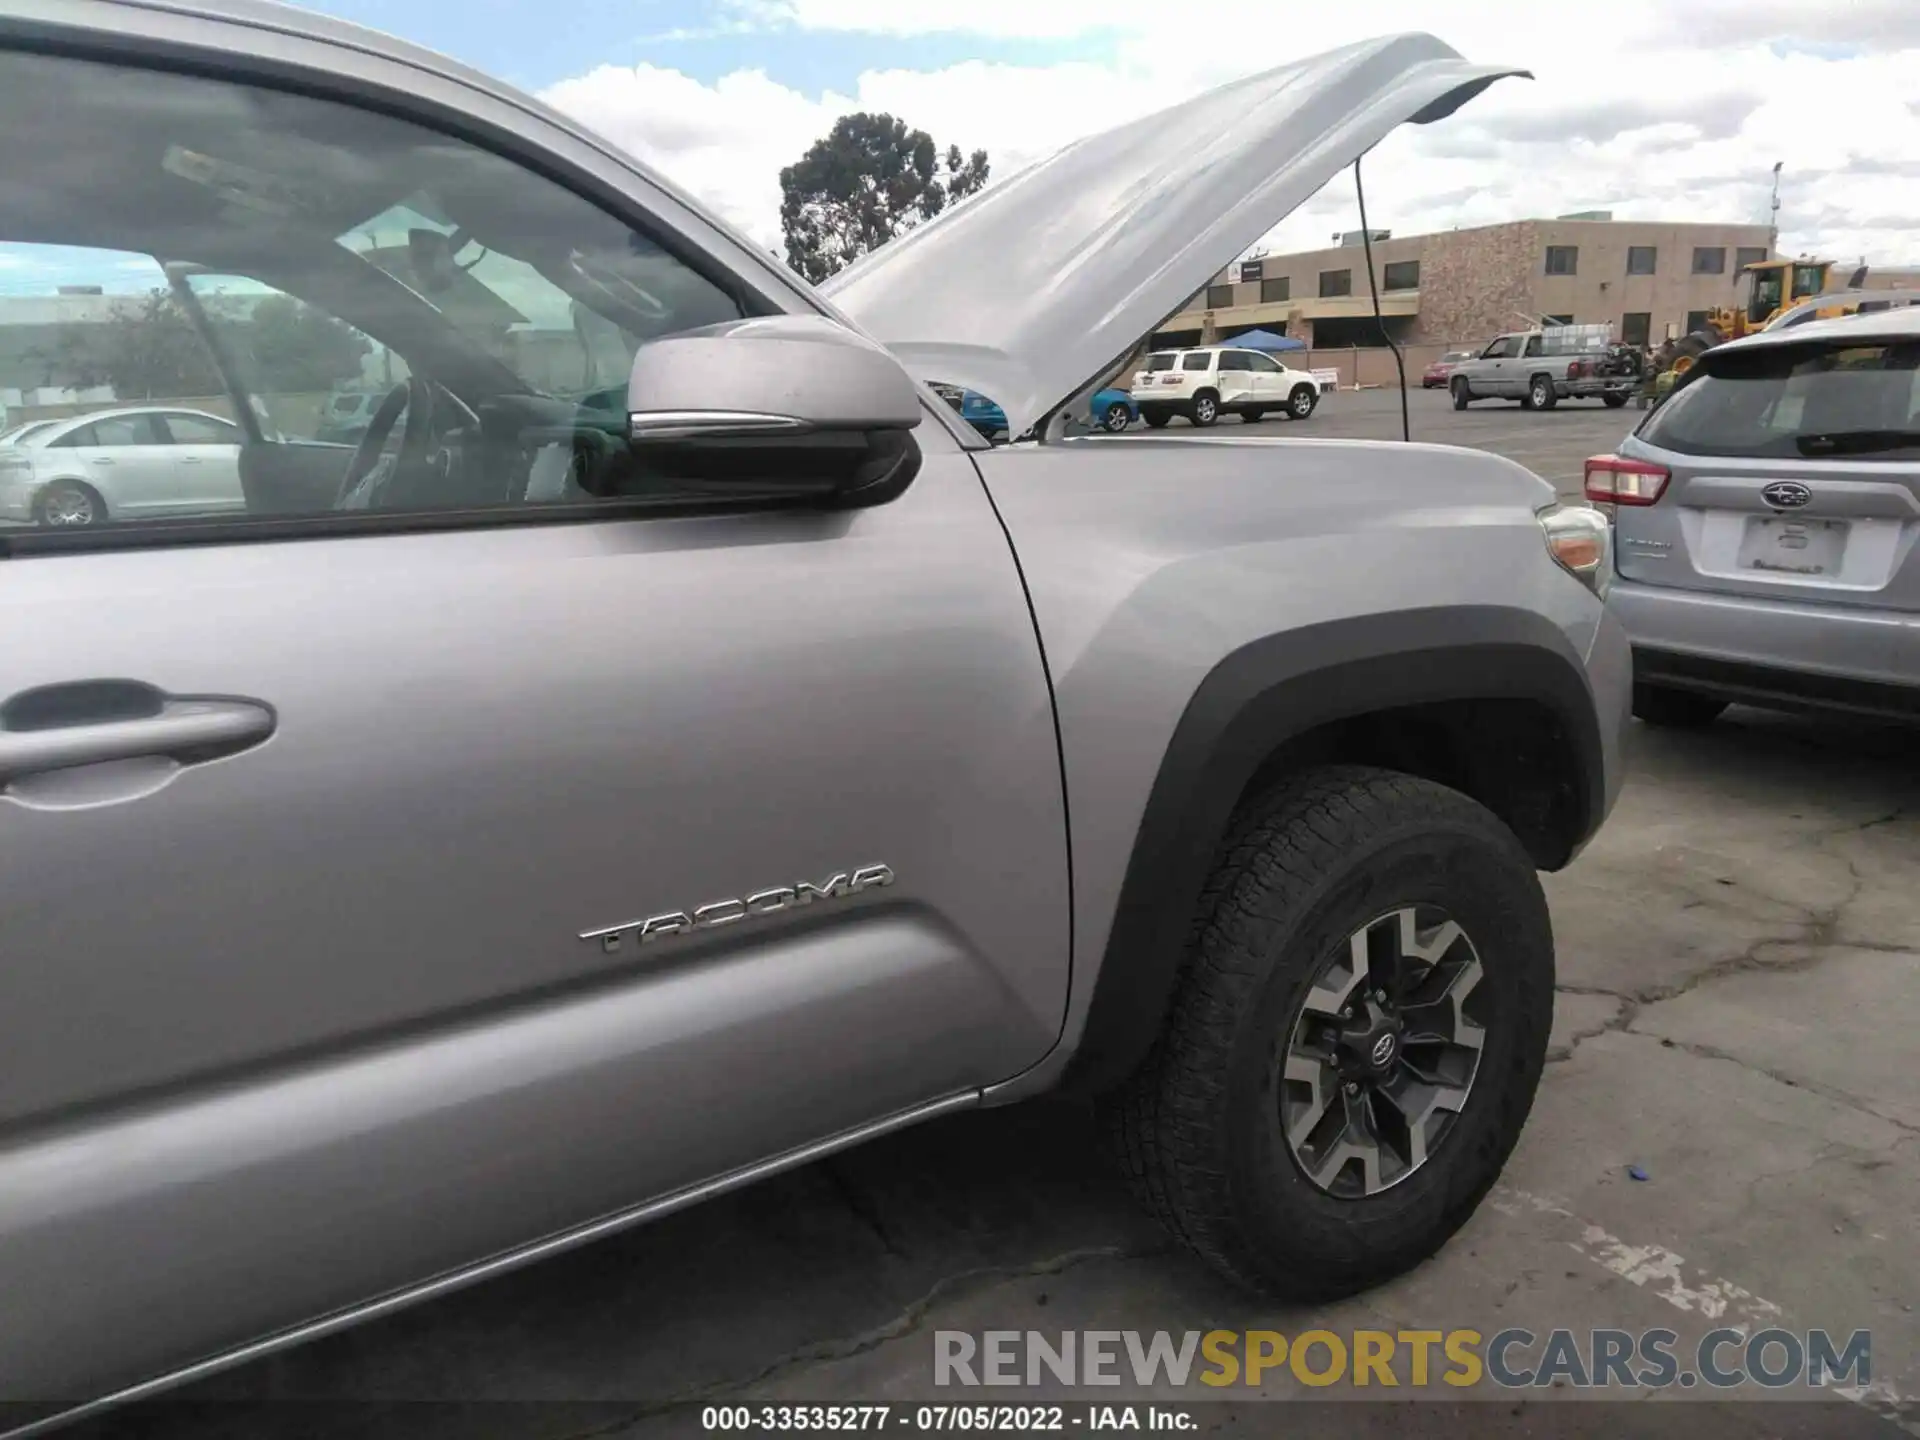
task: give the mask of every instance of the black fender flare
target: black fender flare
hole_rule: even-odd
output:
[[[1249,643],[1222,659],[1199,684],[1174,729],[1142,814],[1080,1038],[1062,1083],[1079,1094],[1106,1089],[1133,1071],[1156,1037],[1184,960],[1192,919],[1217,852],[1240,800],[1262,767],[1290,741],[1331,723],[1402,707],[1448,701],[1518,699],[1549,706],[1572,743],[1576,809],[1566,855],[1535,856],[1544,868],[1557,868],[1598,825],[1605,812],[1605,762],[1598,711],[1584,665],[1563,631],[1538,612],[1470,605],[1406,611],[1338,620],[1287,631]]]

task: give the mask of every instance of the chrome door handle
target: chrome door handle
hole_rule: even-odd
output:
[[[178,457],[178,463],[185,464],[197,464],[202,462],[199,457],[186,456]]]
[[[163,757],[191,764],[254,747],[271,735],[278,721],[272,709],[255,701],[199,698],[166,698],[155,714],[22,729],[0,728],[0,783],[37,773],[131,758]]]

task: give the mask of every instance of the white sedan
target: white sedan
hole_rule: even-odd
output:
[[[245,511],[239,466],[242,432],[232,421],[200,411],[167,407],[124,407],[22,425],[0,436],[0,518],[52,526],[83,526],[118,520]]]

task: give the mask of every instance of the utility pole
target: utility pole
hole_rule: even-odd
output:
[[[1776,162],[1772,168],[1772,189],[1770,207],[1769,258],[1772,258],[1778,247],[1778,214],[1780,207],[1780,179],[1784,162]]]

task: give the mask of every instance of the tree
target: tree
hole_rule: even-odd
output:
[[[211,396],[224,392],[226,384],[192,321],[171,290],[162,288],[116,308],[109,321],[63,326],[51,353],[41,353],[47,384],[83,389],[110,385],[116,398],[124,401]],[[324,392],[337,382],[357,377],[370,343],[347,326],[291,297],[275,295],[260,299],[242,319],[216,312],[215,324],[245,360],[240,379],[255,391],[282,394]]]
[[[339,321],[292,298],[276,295],[254,304],[247,333],[255,368],[249,379],[259,390],[280,395],[327,391],[337,382],[353,379],[361,373],[361,360],[372,348],[368,341]]]
[[[781,219],[788,263],[813,284],[823,281],[856,259],[983,187],[990,173],[987,152],[978,149],[965,159],[956,144],[941,155],[930,136],[890,115],[862,112],[840,117],[827,136],[815,142],[798,161],[781,170]]]
[[[117,307],[111,319],[102,323],[68,325],[62,329],[53,354],[47,357],[47,383],[82,389],[108,384],[120,400],[207,396],[222,391],[223,384],[190,319],[170,290],[157,287],[137,302]]]

